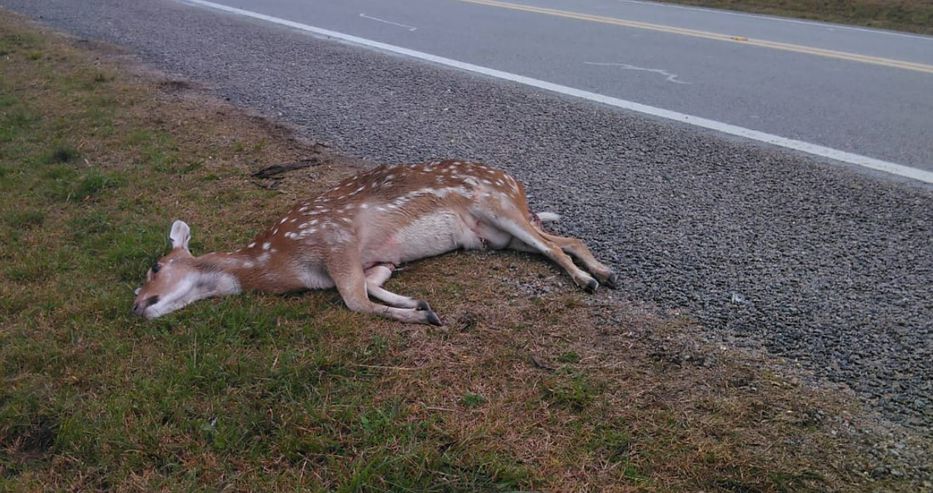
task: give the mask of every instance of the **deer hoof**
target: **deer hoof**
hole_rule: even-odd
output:
[[[619,285],[619,281],[617,273],[611,273],[605,281],[605,285],[611,289],[618,289]]]
[[[598,287],[599,287],[599,283],[594,279],[590,279],[586,284],[584,288],[588,293],[595,293]]]
[[[422,300],[418,300],[417,303],[416,310],[421,311],[431,311],[431,308],[427,301]]]
[[[432,325],[439,326],[444,325],[437,315],[433,310],[428,309],[426,312],[426,321]]]

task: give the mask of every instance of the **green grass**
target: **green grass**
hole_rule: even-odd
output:
[[[470,392],[468,392],[461,397],[461,402],[465,407],[470,408],[474,408],[483,405],[487,400],[481,395]]]
[[[558,405],[566,407],[575,411],[582,411],[594,401],[600,392],[599,386],[591,381],[588,376],[580,372],[562,370],[544,384],[543,391],[544,397]]]
[[[47,164],[64,163],[68,163],[76,160],[79,156],[78,151],[72,147],[68,146],[59,145],[49,149],[47,154],[43,156],[42,161]]]
[[[42,225],[46,216],[44,212],[39,210],[13,210],[4,214],[4,220],[9,228],[13,230],[17,230],[30,229]]]
[[[628,461],[634,452],[633,447],[633,441],[629,430],[622,424],[605,423],[597,425],[595,429],[589,437],[589,442],[587,448],[595,452],[606,460],[616,463]]]
[[[571,351],[560,354],[556,360],[561,363],[566,363],[571,364],[580,362],[580,356],[576,352]]]
[[[166,204],[182,201],[206,215],[223,215],[229,206],[270,196],[265,190],[221,188],[205,194],[196,183],[220,183],[232,174],[217,167],[205,169],[205,155],[183,156],[179,142],[168,132],[148,126],[131,100],[106,96],[120,80],[108,70],[82,66],[71,53],[57,66],[51,48],[36,35],[3,33],[0,50],[32,73],[6,71],[0,79],[0,212],[0,251],[3,292],[0,301],[0,488],[111,488],[140,478],[147,487],[181,489],[230,485],[260,490],[289,484],[336,491],[383,491],[387,489],[427,491],[510,490],[533,484],[533,477],[508,455],[449,445],[449,436],[436,434],[434,419],[417,416],[398,398],[383,401],[375,382],[381,373],[363,365],[391,364],[389,353],[402,343],[400,338],[371,334],[329,294],[288,298],[249,296],[215,301],[148,324],[128,314],[133,288],[166,244]],[[264,151],[267,142],[236,141],[229,151],[239,154]],[[31,95],[29,81],[36,76],[44,81],[43,97]],[[126,156],[118,165],[93,165],[112,156]],[[146,186],[154,197],[139,196]]]

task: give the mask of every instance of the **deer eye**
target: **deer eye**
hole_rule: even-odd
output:
[[[156,273],[159,272],[160,268],[160,264],[157,262],[153,264],[153,265],[151,268],[152,273]]]

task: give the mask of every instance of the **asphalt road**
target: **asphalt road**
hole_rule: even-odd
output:
[[[415,161],[448,156],[484,160],[507,169],[528,184],[535,209],[562,212],[564,232],[582,237],[619,270],[624,286],[616,295],[686,310],[706,324],[710,334],[735,344],[758,346],[799,362],[823,378],[846,383],[892,419],[928,431],[933,425],[933,336],[933,188],[831,164],[775,147],[758,145],[716,133],[384,53],[311,37],[295,30],[165,0],[89,0],[78,3],[64,0],[0,0],[0,4],[79,36],[101,39],[130,48],[151,65],[204,83],[232,101],[297,125],[306,136],[329,142],[345,152],[384,162]]]
[[[521,0],[520,5],[552,9],[549,13],[514,10],[512,3],[493,0],[392,0],[346,0],[338,2],[297,0],[214,0],[226,5],[589,91],[859,154],[933,171],[933,38],[870,30],[858,30],[823,24],[788,22],[770,17],[741,15],[655,4],[598,0]],[[924,64],[926,71],[901,68],[824,56],[820,50]],[[804,48],[801,52],[749,44],[749,39],[788,44]],[[639,28],[637,23],[651,23],[656,29]],[[726,39],[708,39],[705,34],[720,34]],[[567,14],[581,14],[593,17],[567,18]]]

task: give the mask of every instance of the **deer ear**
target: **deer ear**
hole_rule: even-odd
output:
[[[173,249],[181,247],[188,252],[188,245],[190,238],[190,228],[184,221],[176,220],[172,225],[170,232],[169,238]]]

